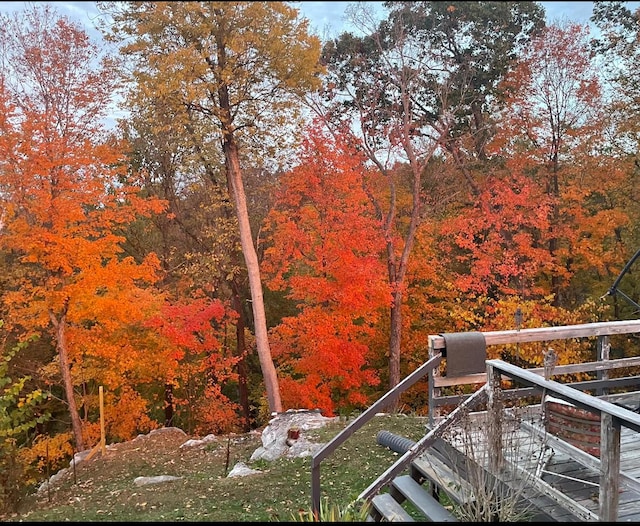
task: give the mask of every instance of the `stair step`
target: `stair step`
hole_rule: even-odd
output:
[[[398,501],[393,498],[389,493],[383,493],[374,496],[371,500],[372,507],[382,516],[382,519],[374,522],[414,522],[415,520],[401,505]]]
[[[403,475],[394,479],[391,485],[390,494],[400,501],[398,493],[412,503],[429,521],[436,522],[458,522],[458,519],[452,514],[437,500],[428,493],[426,489],[409,475]]]
[[[412,461],[412,467],[446,493],[449,498],[461,506],[471,503],[475,500],[473,488],[462,476],[453,472],[451,468],[439,459],[436,455],[426,453]]]

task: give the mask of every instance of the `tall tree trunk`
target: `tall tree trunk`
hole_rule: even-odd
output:
[[[270,413],[282,412],[282,403],[276,370],[272,358],[269,344],[258,256],[253,241],[244,188],[238,147],[234,134],[234,116],[230,102],[229,87],[225,82],[221,82],[218,88],[218,101],[220,112],[219,118],[221,123],[222,141],[229,192],[234,201],[239,228],[241,246],[248,273],[257,350],[266,391]],[[227,52],[225,43],[222,33],[216,33],[218,64],[219,70],[224,71],[227,65]]]
[[[401,379],[400,363],[401,359],[403,291],[405,286],[406,276],[409,258],[414,244],[419,220],[419,194],[415,193],[414,206],[409,227],[404,242],[402,254],[398,262],[390,253],[388,265],[390,271],[390,281],[393,292],[393,302],[391,307],[390,318],[389,363],[389,387],[392,389],[400,383]],[[394,397],[389,406],[391,411],[397,411],[399,406],[399,398]]]
[[[389,363],[389,376],[390,388],[396,387],[400,382],[400,372],[403,292],[405,288],[407,270],[418,227],[421,221],[422,199],[422,174],[428,160],[432,158],[436,150],[449,128],[443,125],[439,130],[439,140],[433,143],[425,156],[425,161],[421,162],[418,155],[414,149],[409,131],[411,127],[408,119],[405,115],[403,130],[403,148],[407,155],[413,176],[412,189],[412,204],[410,220],[404,240],[404,244],[399,258],[396,257],[393,245],[391,228],[395,220],[395,202],[390,210],[394,210],[393,215],[389,215],[386,221],[387,247],[389,278],[393,294],[393,303],[391,309]],[[404,113],[409,116],[410,101],[406,93],[403,96]],[[393,411],[397,411],[399,407],[399,398],[393,397],[390,407]]]
[[[266,319],[258,257],[253,241],[249,219],[247,206],[237,145],[231,133],[226,133],[223,145],[225,157],[225,163],[230,192],[234,200],[239,227],[241,246],[248,272],[255,331],[256,345],[266,390],[270,412],[282,412],[282,405],[277,375],[271,354],[268,338]]]
[[[402,326],[402,317],[401,312],[402,300],[402,296],[401,292],[397,291],[393,293],[393,303],[390,314],[389,369],[389,387],[392,389],[400,383],[401,338]],[[392,409],[396,411],[399,399],[393,397],[392,405]]]
[[[560,228],[559,199],[560,198],[558,173],[559,169],[558,153],[559,149],[559,140],[553,139],[553,152],[551,160],[551,170],[550,179],[547,192],[553,199],[552,204],[548,245],[551,258],[554,264],[558,265],[559,263],[557,252],[558,252],[558,232]],[[551,288],[553,295],[552,305],[555,307],[560,307],[564,304],[561,296],[562,288],[562,281],[557,272],[552,272],[551,277]]]
[[[56,332],[56,350],[58,354],[63,386],[69,410],[76,447],[78,451],[84,451],[85,448],[82,433],[82,425],[75,399],[73,383],[70,369],[71,367],[69,359],[65,332],[66,324],[66,307],[65,312],[58,319],[54,313],[49,312],[49,316]]]

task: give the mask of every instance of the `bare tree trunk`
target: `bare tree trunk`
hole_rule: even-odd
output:
[[[174,411],[173,392],[173,385],[170,383],[166,383],[164,388],[165,396],[164,394],[165,402],[164,406],[165,420],[165,427],[169,427],[173,426]]]
[[[389,368],[389,387],[392,389],[400,383],[400,370],[401,348],[402,318],[401,312],[402,302],[402,292],[396,291],[393,296],[393,304],[390,313]],[[391,406],[393,410],[397,410],[397,404],[399,400],[394,399]]]
[[[230,192],[234,200],[239,227],[241,246],[248,272],[255,331],[256,345],[268,399],[270,412],[282,412],[282,405],[277,375],[271,354],[268,337],[261,279],[258,259],[252,236],[237,146],[232,134],[226,133],[223,146],[225,155],[225,162]]]
[[[73,383],[71,375],[70,366],[65,332],[66,322],[66,312],[57,319],[54,313],[49,312],[49,316],[56,332],[56,349],[59,357],[59,361],[64,390],[69,410],[76,447],[78,451],[84,451],[85,448],[82,433],[82,425],[75,399]]]

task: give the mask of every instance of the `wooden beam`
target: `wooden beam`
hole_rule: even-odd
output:
[[[434,376],[434,387],[449,387],[451,386],[462,385],[484,383],[486,382],[486,373],[476,373],[478,374],[473,374],[455,377],[441,376]]]
[[[634,412],[593,396],[587,394],[563,384],[550,380],[546,380],[542,377],[529,371],[500,360],[487,360],[487,365],[493,367],[495,371],[506,375],[511,378],[539,388],[548,394],[558,397],[581,408],[600,414],[607,413],[618,419],[621,424],[640,433],[640,415]]]
[[[545,341],[619,334],[640,333],[640,320],[623,320],[625,321],[602,322],[554,327],[547,327],[515,330],[482,332],[488,345],[541,341]],[[429,336],[431,346],[435,349],[442,349],[446,348],[444,337],[439,335]]]
[[[538,436],[547,445],[553,449],[566,454],[582,465],[598,473],[602,472],[601,460],[587,453],[567,442],[549,433],[541,427],[527,422],[521,422],[521,427]],[[619,476],[620,484],[626,488],[636,492],[640,493],[640,481],[627,472],[619,470]]]
[[[507,461],[508,466],[514,471],[527,480],[529,484],[545,495],[552,499],[582,521],[586,522],[598,520],[598,516],[579,503],[575,501],[540,478],[533,476],[521,467],[511,461]]]
[[[601,458],[602,468],[600,474],[599,517],[600,521],[611,522],[616,522],[618,518],[619,490],[620,452],[620,439],[621,429],[620,422],[610,414],[602,413],[601,420]]]

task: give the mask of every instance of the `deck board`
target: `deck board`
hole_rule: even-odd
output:
[[[508,428],[503,437],[503,451],[506,460],[533,479],[542,453],[546,452],[542,471],[537,479],[543,482],[541,486],[551,493],[551,498],[565,499],[576,504],[576,509],[588,510],[593,521],[599,514],[599,491],[600,475],[598,467],[599,461],[594,457],[589,465],[585,465],[589,459],[582,459],[584,463],[579,462],[559,446],[553,447],[542,437],[536,436],[530,429],[514,424]],[[621,454],[620,469],[628,477],[638,481],[638,486],[633,488],[633,480],[620,486],[618,513],[618,522],[629,521],[640,521],[640,446],[640,433],[624,427],[621,431]],[[486,447],[486,439],[482,440],[482,430],[487,428],[480,423],[484,413],[478,413],[474,418],[480,419],[472,427],[478,431],[478,436],[474,435],[471,441],[473,445],[472,452],[468,444],[470,436],[468,429],[447,441],[464,455],[471,456],[479,463],[488,466],[488,453]],[[531,504],[545,510],[554,520],[561,522],[571,522],[581,520],[565,508],[562,503],[550,504],[533,485],[522,492],[531,502]],[[541,412],[532,410],[522,420],[533,426],[542,426]],[[640,392],[627,397],[624,404],[640,404]],[[563,494],[558,496],[555,492]]]

